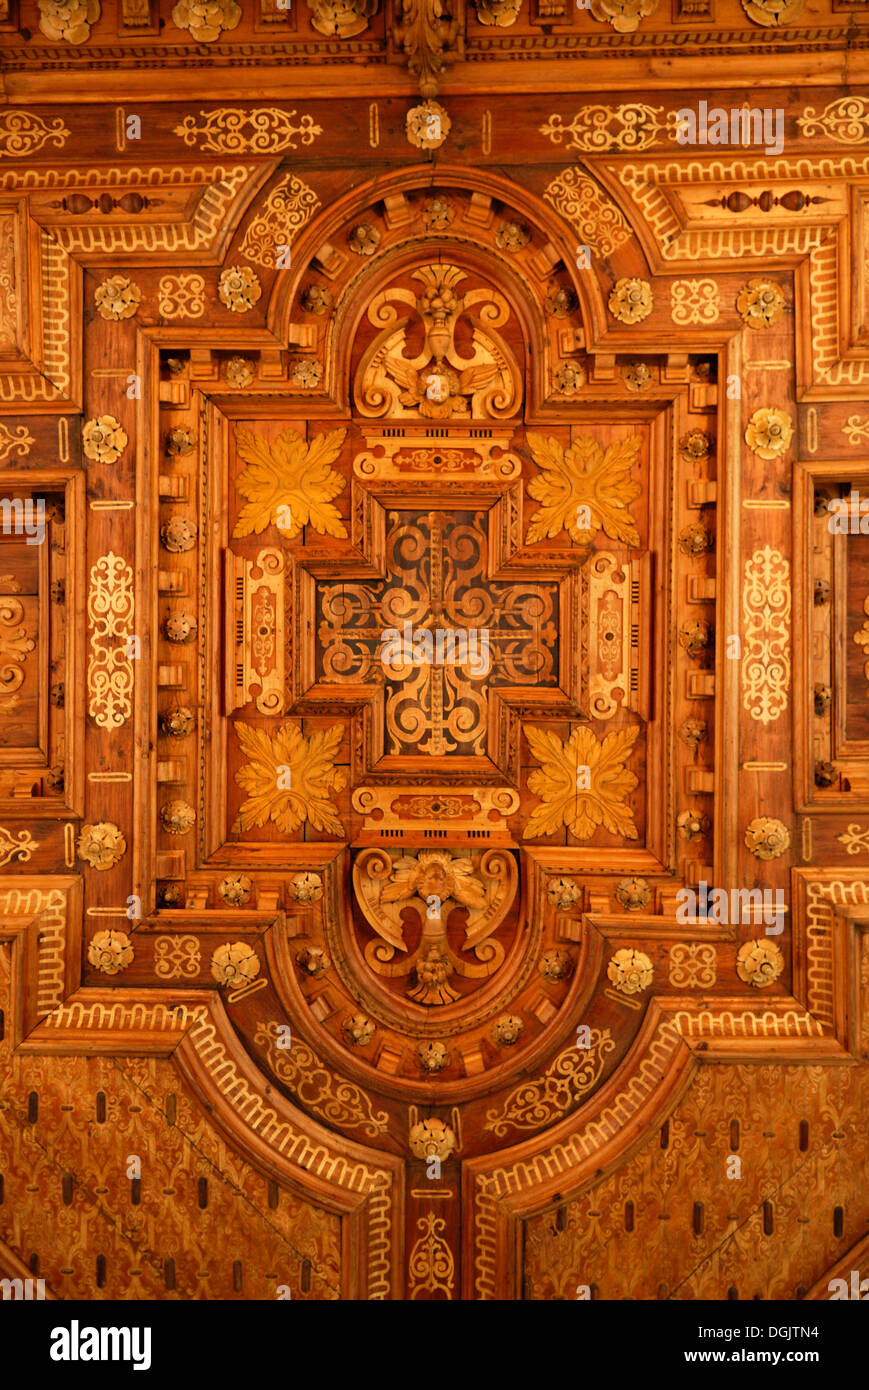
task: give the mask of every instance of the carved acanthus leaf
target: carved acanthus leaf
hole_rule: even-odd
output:
[[[603,529],[607,535],[630,546],[639,546],[640,537],[627,506],[641,494],[640,485],[631,479],[631,468],[642,441],[637,434],[612,442],[605,450],[590,436],[582,435],[566,449],[555,438],[529,432],[527,439],[534,461],[543,471],[542,476],[532,480],[528,486],[529,495],[544,504],[532,517],[526,537],[526,544],[557,536],[564,529],[577,544],[589,543],[599,529]]]
[[[310,524],[318,533],[345,539],[347,532],[339,513],[331,501],[345,486],[345,481],[330,467],[337,457],[346,434],[344,428],[317,436],[308,444],[296,430],[285,429],[271,445],[261,436],[238,427],[236,435],[239,456],[249,465],[236,481],[236,489],[249,501],[241,508],[233,534],[234,539],[259,534],[273,523],[289,540],[298,535],[303,526]]]
[[[447,57],[460,56],[462,23],[461,0],[396,0],[395,7],[396,21],[393,32],[394,44],[407,56],[409,72],[418,80],[420,93],[425,99],[438,95],[438,80],[444,72]]]

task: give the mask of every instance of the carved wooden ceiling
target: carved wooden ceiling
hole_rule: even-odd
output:
[[[329,1],[7,1],[0,21],[0,817],[0,1274],[42,1276],[56,1298],[529,1299],[827,1299],[830,1278],[866,1265],[869,1051],[869,548],[859,500],[869,489],[867,237],[869,98],[863,3],[761,0],[527,0]]]

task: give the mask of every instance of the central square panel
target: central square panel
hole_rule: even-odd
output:
[[[489,575],[489,511],[471,510],[389,511],[385,551],[386,579],[374,583],[318,582],[316,679],[328,685],[351,683],[383,687],[383,746],[387,756],[423,755],[430,759],[451,755],[484,756],[487,745],[488,691],[510,687],[558,688],[559,584],[552,582],[494,580]]]

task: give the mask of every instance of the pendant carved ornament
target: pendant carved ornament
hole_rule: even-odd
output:
[[[455,975],[467,980],[483,980],[497,972],[506,954],[500,941],[491,939],[514,901],[518,885],[518,870],[513,855],[494,849],[485,852],[436,850],[407,855],[372,848],[359,854],[353,869],[354,892],[364,916],[377,935],[364,949],[365,960],[376,974],[392,978],[413,975],[406,994],[418,1003],[429,1006],[449,1004],[462,997],[450,982]],[[455,908],[465,909],[464,937],[459,948],[452,944],[449,917]],[[418,932],[418,944],[410,950],[407,937]]]
[[[496,330],[506,324],[511,314],[505,297],[489,287],[458,293],[458,286],[467,273],[453,265],[425,265],[412,273],[424,288],[418,293],[396,284],[375,297],[368,309],[368,321],[381,330],[365,351],[355,378],[356,407],[364,417],[447,419],[464,418],[502,419],[515,414],[522,400],[521,370],[506,342]],[[424,335],[422,349],[411,358],[407,354],[413,318],[420,320]],[[469,327],[473,352],[470,358],[459,353],[456,334],[462,321]],[[409,305],[412,313],[399,319],[395,304]]]

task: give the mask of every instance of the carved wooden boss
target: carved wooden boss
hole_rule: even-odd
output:
[[[345,1221],[342,1297],[519,1297],[522,1226],[616,1164],[668,1113],[700,1059],[843,1061],[855,1045],[857,953],[867,894],[858,856],[869,851],[864,602],[867,542],[829,531],[826,502],[869,479],[863,250],[869,99],[844,112],[833,89],[811,107],[788,106],[786,153],[754,160],[738,147],[703,162],[681,146],[675,107],[661,91],[634,100],[464,96],[434,101],[446,53],[462,58],[459,20],[405,2],[389,42],[408,57],[425,101],[391,99],[156,102],[130,127],[133,105],[1,110],[0,237],[3,532],[0,569],[2,925],[15,942],[14,1040],[23,1050],[169,1053],[226,1136],[274,1179]],[[570,22],[631,32],[654,7],[593,4]],[[71,39],[56,2],[39,6],[51,43],[99,37],[95,5]],[[173,21],[207,44],[238,25],[231,2],[216,33],[182,2]],[[353,37],[384,17],[357,3],[320,31]],[[516,22],[518,5],[478,2],[473,34]],[[854,300],[838,293],[851,237],[862,250]],[[772,915],[731,896],[752,887],[782,894]]]

